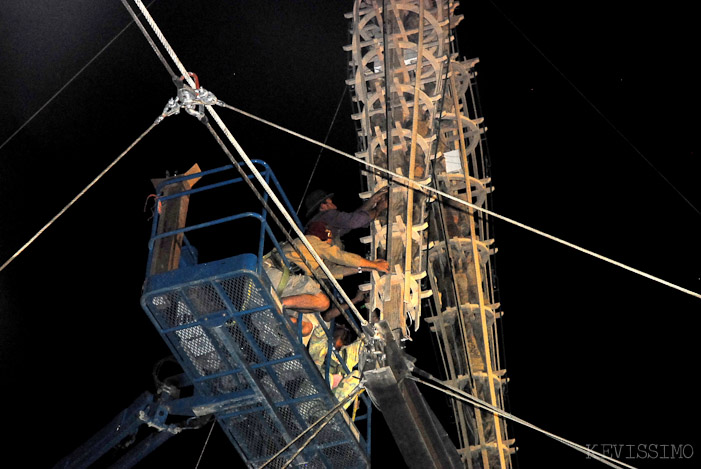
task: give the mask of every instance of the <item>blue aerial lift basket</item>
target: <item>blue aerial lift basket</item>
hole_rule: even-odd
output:
[[[159,223],[165,210],[155,213],[146,280],[141,301],[142,306],[194,386],[192,410],[195,415],[212,414],[249,467],[259,467],[318,419],[326,414],[338,404],[300,339],[299,330],[281,312],[280,301],[262,267],[265,244],[279,246],[268,223],[269,213],[261,206],[259,211],[234,214],[162,232]],[[292,467],[368,467],[369,446],[342,409],[325,428],[294,459]],[[208,208],[232,208],[238,206],[237,191],[251,192],[231,166],[167,179],[158,188],[159,207],[184,201],[201,197],[213,191],[230,191],[206,202]],[[193,245],[198,231],[234,224],[254,221],[261,226],[259,230],[235,231],[237,237],[257,237],[256,253],[244,252],[198,264],[198,252]],[[177,253],[176,263],[168,269],[155,270],[158,243],[169,240]],[[255,161],[262,175],[293,214],[291,207],[270,168],[263,161]],[[268,466],[280,467],[304,445],[308,433]],[[232,246],[241,246],[239,239],[229,239]],[[198,240],[206,246],[207,238]]]

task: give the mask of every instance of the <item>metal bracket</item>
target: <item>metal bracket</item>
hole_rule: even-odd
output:
[[[188,86],[183,86],[178,89],[176,98],[170,98],[161,115],[157,118],[156,123],[160,123],[164,118],[172,115],[179,114],[182,108],[189,114],[200,119],[205,117],[204,106],[209,105],[216,105],[221,103],[213,93],[208,91],[202,87],[195,89]]]

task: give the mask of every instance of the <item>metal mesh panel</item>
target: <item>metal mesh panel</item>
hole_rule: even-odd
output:
[[[226,311],[226,304],[222,299],[217,291],[215,286],[209,283],[205,283],[185,288],[184,293],[192,307],[195,314],[199,317],[219,311]]]
[[[221,281],[220,284],[227,295],[235,311],[243,311],[263,306],[266,304],[259,287],[250,276],[244,275],[229,278]]]
[[[247,340],[241,327],[242,318],[238,320],[233,320],[226,323],[223,328],[226,333],[230,336],[234,343],[238,344],[242,360],[246,363],[254,364],[259,362],[259,355]]]
[[[175,290],[162,294],[156,295],[150,298],[148,302],[148,306],[153,315],[163,329],[168,329],[180,325],[188,324],[196,321],[187,307],[181,300],[179,291]]]
[[[179,330],[166,334],[170,342],[178,345],[177,349],[184,353],[184,356],[192,366],[191,371],[194,370],[196,376],[205,376],[220,372],[224,370],[224,364],[221,357],[215,348],[210,338],[206,336],[203,329],[198,324],[192,327]]]
[[[257,378],[262,390],[266,392],[271,400],[274,402],[281,402],[287,399],[281,393],[273,379],[270,375],[265,368],[260,368],[255,370],[253,374]]]
[[[299,423],[297,419],[295,414],[296,410],[293,406],[282,406],[277,409],[285,428],[290,435],[290,436],[295,437],[301,433],[304,430]]]
[[[344,432],[339,431],[345,424],[341,416],[337,414],[319,433],[314,440],[315,444],[321,445],[346,439],[348,435]],[[326,415],[329,409],[327,405],[322,400],[316,399],[298,403],[298,410],[308,426],[314,423],[320,418]]]
[[[263,354],[263,361],[270,361],[284,358],[294,353],[294,347],[291,343],[287,335],[282,332],[281,318],[277,312],[271,309],[267,309],[244,316],[244,320],[255,340],[256,345]]]
[[[254,275],[246,271],[228,278],[199,279],[186,285],[175,285],[171,291],[152,293],[144,303],[169,342],[173,345],[180,362],[188,374],[196,380],[198,390],[207,395],[218,395],[250,390],[255,401],[245,400],[226,408],[224,412],[232,417],[223,417],[219,422],[249,462],[263,463],[286,444],[285,435],[296,436],[329,411],[334,401],[322,378],[316,374],[316,368],[296,341],[284,317],[277,309]],[[347,452],[354,454],[354,461],[365,461],[364,454],[341,416],[337,415],[314,439],[311,444],[293,463],[293,467],[344,467]],[[321,454],[316,445],[339,446],[346,448],[329,451],[328,459]],[[288,451],[270,466],[280,468],[292,454]],[[223,314],[240,313],[224,322]],[[314,376],[306,374],[311,370]]]
[[[204,383],[213,394],[220,394],[244,391],[250,389],[250,385],[241,372],[237,373],[229,374],[222,376],[213,377],[205,381]]]
[[[311,425],[312,424],[321,417],[327,413],[326,406],[322,400],[318,399],[311,400],[305,401],[298,404],[298,409],[300,413],[304,418],[307,425]]]
[[[226,426],[235,436],[237,442],[245,452],[249,460],[268,458],[274,454],[286,444],[282,435],[268,414],[264,411],[251,413],[230,419]]]
[[[350,468],[362,466],[362,464],[359,464],[357,452],[349,445],[345,444],[343,445],[333,446],[325,448],[322,451],[327,458],[331,461],[333,461],[333,465],[334,469],[339,468]]]
[[[337,413],[332,419],[321,431],[315,439],[316,443],[321,445],[346,440],[353,440],[349,432],[345,421],[341,415]],[[355,447],[350,447],[351,452]]]
[[[296,399],[314,395],[320,392],[308,378],[300,360],[291,360],[276,364],[271,367],[277,376],[280,383],[286,390],[289,396]]]
[[[307,463],[304,467],[310,469],[316,469],[325,468],[326,466],[321,460],[319,456],[316,456],[313,460]]]

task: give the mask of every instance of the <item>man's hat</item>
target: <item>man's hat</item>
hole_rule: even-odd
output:
[[[328,193],[320,189],[318,189],[311,192],[305,199],[304,203],[306,211],[306,216],[310,216],[317,208],[319,205],[327,199],[333,197],[335,193]]]

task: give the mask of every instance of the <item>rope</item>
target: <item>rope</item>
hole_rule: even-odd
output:
[[[163,56],[158,48],[150,36],[145,29],[138,17],[128,3],[127,0],[122,0],[122,3],[132,17],[134,22],[135,22],[142,33],[146,38],[149,44],[152,48],[161,62],[167,70],[169,74],[174,81],[178,79],[178,76],[174,72]]]
[[[517,417],[474,396],[459,389],[447,385],[442,382],[431,375],[415,367],[413,371],[440,385],[440,386],[432,384],[415,376],[408,376],[408,378],[440,391],[457,399],[471,404],[494,413],[502,417],[523,425],[535,430],[588,456],[614,468],[626,468],[635,469],[634,467],[616,460],[608,456],[549,432],[537,426]]]
[[[432,209],[440,231],[441,238],[444,243],[448,260],[447,265],[451,280],[450,285],[455,298],[458,322],[458,326],[463,344],[468,344],[470,339],[468,334],[462,309],[463,304],[457,284],[457,278],[454,274],[455,262],[448,236],[448,232],[442,204],[433,204]],[[434,150],[431,166],[432,182],[438,189],[438,179],[436,175],[436,164],[441,138],[442,117],[449,80],[451,60],[448,56],[441,94],[441,98],[438,104],[436,116],[433,123],[438,140]],[[441,340],[437,339],[441,352],[441,358],[447,374],[454,378],[461,374],[472,376],[467,347],[463,347],[461,355],[464,360],[465,368],[459,363],[453,363],[452,355],[446,349],[444,357]],[[460,430],[459,437],[464,447],[467,443],[466,424],[462,411],[454,406],[453,410],[456,421],[456,425]],[[441,334],[446,341],[446,332],[443,321],[439,321]],[[452,31],[452,15],[448,14],[448,20],[449,24],[448,31]],[[446,37],[446,51],[450,46],[450,33]],[[428,266],[428,254],[425,259]],[[471,385],[475,386],[474,378]],[[445,365],[448,360],[450,366]],[[455,370],[457,364],[459,371]],[[466,373],[460,373],[460,371],[466,371]],[[435,217],[437,211],[439,216]]]
[[[472,208],[513,225],[569,247],[624,269],[695,297],[701,299],[701,294],[684,288],[594,252],[519,222],[515,220],[478,206],[426,185],[411,180],[406,177],[365,161],[363,159],[332,147],[249,113],[230,105],[220,102],[221,106],[234,111],[282,131],[314,144],[319,145],[340,155],[353,160],[369,168],[376,170],[404,183],[410,188],[424,192],[430,192],[459,204]]]
[[[339,302],[329,289],[325,282],[321,282],[316,272],[311,266],[306,257],[297,247],[294,243],[289,232],[284,229],[282,223],[266,201],[265,201],[260,193],[255,187],[243,170],[238,162],[211,125],[206,118],[201,120],[205,125],[239,173],[248,186],[279,228],[292,248],[296,251],[300,258],[318,282],[320,286],[334,304],[342,313],[357,335],[363,336],[363,333],[350,318],[345,309],[341,307]]]
[[[649,159],[645,157],[641,151],[600,111],[577,87],[529,38],[492,0],[489,1],[492,5],[511,25],[545,60],[574,90],[622,139],[626,143],[633,149],[635,153],[645,161],[685,202],[699,215],[701,215],[701,211],[697,208],[655,167]]]
[[[160,122],[160,118],[155,121],[123,152],[94,179],[59,212],[33,236],[14,254],[0,267],[0,272],[4,269],[47,229],[61,216],[100,179],[113,167],[144,137]]]
[[[25,127],[62,92],[86,69],[113,43],[131,26],[131,21],[118,33],[91,59],[56,92],[36,111],[0,145],[0,150]],[[148,5],[150,6],[157,0],[151,0],[153,1]]]
[[[198,468],[201,461],[204,453],[209,441],[214,427],[217,419],[213,419],[212,424],[208,433],[208,435],[204,443],[203,447],[196,463],[195,468],[196,469]]]
[[[359,163],[406,183],[408,187],[425,192],[432,192],[457,203],[477,210],[514,225],[624,269],[695,297],[701,299],[701,294],[684,288],[569,242],[489,210],[411,180],[405,177],[346,153],[293,131],[289,130],[219,101],[220,106],[230,109],[267,124],[293,135],[349,158]],[[262,177],[249,158],[211,105],[205,107],[240,155],[248,167],[275,204],[290,225],[318,263],[331,282],[339,291],[344,300],[350,307],[354,314],[360,318],[361,324],[367,324],[351,301],[309,243],[306,237],[296,225],[283,205]],[[171,58],[175,62],[188,84],[194,88],[195,84],[143,4],[140,0],[135,1]]]
[[[253,175],[268,195],[280,212],[319,265],[330,281],[338,291],[363,326],[368,324],[359,312],[348,296],[338,283],[326,265],[313,248],[302,231],[296,224],[273,190],[269,186],[250,159],[211,105],[207,104],[205,108],[212,117],[242,158]],[[134,0],[169,55],[191,87],[195,88],[195,84],[149,13],[140,0]],[[327,144],[323,146],[330,148]]]
[[[189,73],[178,58],[170,45],[144,5],[141,0],[134,0],[137,6],[144,16],[147,22],[152,29],[170,57],[173,61],[183,77],[193,89],[197,89],[195,83],[189,75]]]
[[[294,243],[288,231],[284,229],[282,224],[274,212],[255,187],[227,147],[211,125],[205,116],[198,116],[198,119],[205,125],[232,163],[259,201],[270,215],[295,251],[299,254],[300,258],[311,272],[322,288],[334,304],[342,313],[358,336],[368,339],[367,334],[357,327],[355,321],[352,321],[345,308],[341,307],[335,295],[333,295],[325,283],[320,280],[307,260]],[[156,52],[158,50],[153,43],[148,32],[144,28],[140,29]],[[357,319],[364,325],[363,318],[359,316],[359,312],[355,309]],[[164,65],[170,70],[163,58]],[[336,284],[337,288],[340,289],[340,285]],[[344,290],[343,294],[347,296]]]
[[[386,140],[385,147],[386,162],[387,170],[390,171],[390,161],[393,151],[393,145],[391,113],[391,104],[392,82],[389,70],[390,68],[388,40],[388,29],[390,25],[389,15],[387,11],[387,1],[383,0],[382,7],[382,21],[384,76],[384,88]],[[388,198],[387,219],[385,227],[386,235],[385,243],[388,260],[386,261],[391,262],[389,258],[392,254],[393,236],[392,201],[393,203],[393,179],[388,179]],[[383,296],[383,309],[385,304],[391,300],[391,281],[386,281]],[[418,100],[418,96],[415,96],[415,106],[419,105]],[[420,68],[417,58],[417,72]],[[410,239],[409,235],[406,239]]]
[[[297,451],[283,466],[283,468],[289,466],[291,463],[301,452],[316,436],[326,425],[332,421],[331,417],[337,413],[348,402],[361,392],[363,389],[359,384],[346,397],[324,415],[318,419],[282,448],[257,469],[263,469],[276,459],[313,428],[321,422],[327,419],[320,428],[311,435]]]
[[[298,215],[300,210],[307,193],[324,149],[323,146],[320,150],[308,181],[301,198],[298,206],[296,212]],[[337,106],[331,123],[324,139],[324,144],[326,144],[336,119],[344,98],[347,91],[347,86],[344,86],[342,94],[340,98]]]

